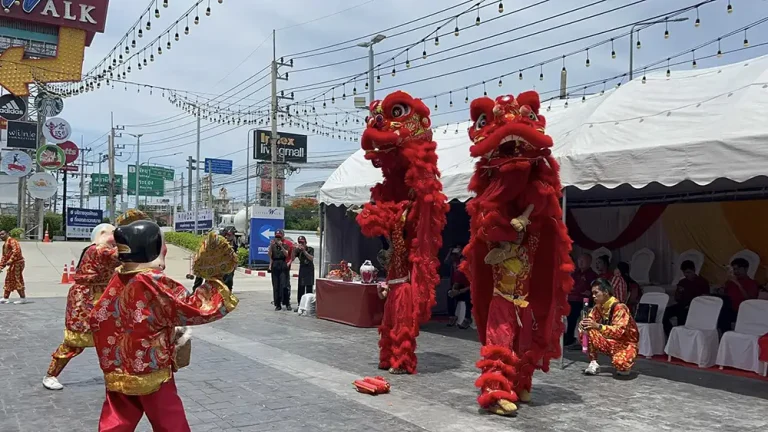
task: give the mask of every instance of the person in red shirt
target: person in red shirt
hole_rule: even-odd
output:
[[[680,269],[685,277],[678,282],[675,294],[675,304],[666,308],[663,319],[663,324],[666,335],[669,335],[673,326],[671,322],[672,317],[677,317],[677,325],[683,325],[685,324],[691,303],[696,297],[710,294],[710,284],[705,278],[697,274],[693,261],[686,260],[681,263]]]
[[[625,288],[623,295],[627,298],[621,302],[625,303],[629,307],[630,312],[634,314],[635,310],[641,296],[641,291],[640,286],[630,275],[630,265],[625,262],[620,262],[617,266],[617,268],[621,282],[617,281],[619,285],[622,281]],[[616,290],[616,286],[614,284],[614,290]]]
[[[581,346],[574,335],[575,329],[580,319],[583,307],[583,298],[592,298],[591,285],[598,277],[597,273],[591,268],[592,260],[591,255],[584,253],[579,256],[577,260],[577,268],[572,274],[574,285],[572,290],[568,296],[568,300],[570,307],[570,312],[567,322],[568,323],[566,332],[564,336],[564,346],[577,345],[580,350]]]
[[[721,313],[719,325],[720,330],[724,332],[732,329],[732,324],[736,319],[740,305],[746,300],[757,299],[759,294],[759,286],[755,280],[751,279],[748,275],[749,264],[748,261],[742,258],[736,258],[731,263],[731,270],[728,275],[728,279],[725,284],[724,288],[726,300]],[[730,302],[730,308],[727,307]]]

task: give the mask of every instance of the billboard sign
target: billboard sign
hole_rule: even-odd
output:
[[[79,150],[78,146],[74,143],[70,141],[65,142],[57,145],[63,150],[66,158],[65,164],[71,164],[75,162],[79,156]]]
[[[15,121],[23,118],[26,113],[27,106],[25,101],[21,98],[10,94],[0,96],[0,117],[9,120]]]
[[[26,152],[17,150],[2,153],[2,160],[0,163],[0,170],[10,176],[15,177],[24,177],[30,173],[34,167],[32,159]]]
[[[285,228],[284,216],[285,209],[281,207],[265,207],[255,206],[251,208],[251,216],[249,230],[250,243],[249,250],[249,259],[251,263],[262,263],[269,262],[268,249],[271,242],[277,230]]]
[[[0,4],[5,11],[4,17],[13,20],[21,20],[83,30],[88,33],[87,42],[90,46],[94,33],[103,33],[105,28],[108,6],[108,0],[25,0],[21,2],[14,0],[1,0]]]
[[[90,239],[92,231],[95,227],[102,223],[103,217],[103,210],[95,209],[67,208],[66,229],[66,238],[71,239]]]
[[[231,175],[233,170],[233,161],[231,160],[205,158],[205,173]]]
[[[279,133],[277,145],[278,157],[278,161],[297,163],[307,163],[307,136],[287,133]],[[254,153],[253,158],[257,160],[271,161],[271,144],[270,142],[271,132],[267,130],[254,130]]]
[[[15,148],[31,150],[37,150],[38,144],[38,128],[36,122],[16,121],[8,121],[8,128],[7,132],[8,136],[7,145],[8,148]]]
[[[186,212],[176,212],[174,219],[174,230],[178,232],[193,232],[195,227],[195,211],[188,211]],[[198,232],[206,232],[213,229],[214,212],[210,209],[200,209],[198,212]]]
[[[60,146],[49,144],[40,146],[36,154],[36,159],[39,166],[45,170],[52,171],[60,169],[66,162],[66,156],[64,151]]]

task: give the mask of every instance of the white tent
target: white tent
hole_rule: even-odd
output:
[[[583,191],[598,186],[605,188],[663,188],[684,184],[706,186],[722,178],[741,183],[765,174],[768,153],[768,55],[740,63],[714,68],[672,73],[669,79],[664,72],[648,75],[645,83],[639,78],[605,94],[570,99],[567,105],[559,100],[541,109],[548,121],[547,133],[553,137],[555,144],[554,153],[561,164],[563,186],[573,186]],[[472,196],[465,190],[474,169],[468,150],[470,143],[466,133],[467,123],[439,128],[434,136],[438,144],[439,165],[445,192],[449,199],[464,201]],[[381,179],[380,171],[363,158],[362,150],[347,159],[329,178],[318,195],[319,202],[331,205],[361,204],[369,200],[371,187]]]

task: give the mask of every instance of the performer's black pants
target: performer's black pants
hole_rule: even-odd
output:
[[[273,289],[273,299],[275,307],[282,306],[290,306],[290,298],[289,271],[286,262],[282,260],[277,260],[272,263],[271,277]]]
[[[580,319],[583,308],[583,302],[579,301],[569,301],[570,308],[570,312],[567,319],[567,327],[566,332],[564,335],[564,346],[568,346],[574,344],[576,341],[574,334],[575,329]]]

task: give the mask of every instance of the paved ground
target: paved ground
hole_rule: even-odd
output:
[[[242,285],[252,284],[250,292],[238,293],[242,304],[228,319],[194,330],[192,365],[177,374],[177,381],[193,431],[228,430],[253,431],[437,431],[441,432],[498,431],[756,431],[768,431],[768,385],[762,382],[640,360],[631,381],[618,381],[609,375],[587,379],[579,373],[585,365],[580,353],[567,361],[564,371],[556,367],[548,374],[538,373],[534,379],[534,403],[521,409],[516,419],[503,419],[477,413],[473,383],[477,376],[474,366],[479,347],[471,330],[449,329],[436,322],[425,327],[419,339],[420,374],[392,377],[393,393],[376,397],[357,394],[350,383],[358,377],[376,374],[376,332],[271,310],[269,291],[243,278]],[[28,305],[6,305],[0,309],[0,432],[79,431],[95,430],[104,390],[96,359],[90,350],[71,362],[60,378],[66,388],[60,392],[48,392],[40,384],[53,350],[61,340],[64,298],[54,296],[34,299]],[[183,262],[179,249],[170,250],[171,262]],[[30,282],[30,292],[44,289],[41,282]],[[184,269],[168,267],[172,277]],[[138,430],[151,430],[145,421]],[[28,280],[44,277],[40,275],[29,274]]]

